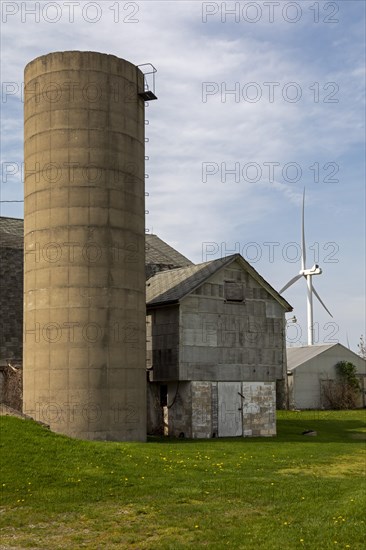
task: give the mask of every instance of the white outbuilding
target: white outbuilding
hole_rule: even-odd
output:
[[[366,361],[358,355],[338,342],[334,344],[306,346],[299,347],[287,348],[287,359],[289,402],[290,408],[301,409],[318,409],[327,407],[323,396],[323,386],[331,380],[336,380],[337,376],[336,369],[336,364],[341,361],[345,361],[353,363],[356,367],[361,389],[357,405],[360,407],[366,407]]]

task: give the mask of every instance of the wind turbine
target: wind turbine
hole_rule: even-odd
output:
[[[351,350],[350,345],[348,334],[348,332],[346,332],[346,336],[347,346],[349,350]]]
[[[303,276],[306,278],[307,286],[307,323],[308,345],[313,345],[313,293],[318,300],[330,316],[333,317],[328,309],[323,302],[318,293],[313,286],[312,279],[313,276],[322,274],[322,270],[318,264],[314,264],[312,268],[306,270],[306,255],[305,234],[304,221],[305,199],[305,189],[304,187],[302,209],[302,228],[301,241],[302,239],[301,248],[302,252],[301,257],[301,269],[298,275],[292,278],[279,292],[281,294]]]

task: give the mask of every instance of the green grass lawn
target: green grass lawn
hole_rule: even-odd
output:
[[[312,411],[294,412],[280,411],[278,415],[278,436],[274,438],[195,440],[152,440],[147,443],[112,443],[79,441],[55,434],[31,421],[8,417],[0,417],[2,493],[0,549],[20,548],[76,550],[80,548],[109,550],[125,548],[138,549],[226,548],[235,549],[366,549],[365,411]],[[301,432],[307,429],[317,430],[317,437],[302,436]]]

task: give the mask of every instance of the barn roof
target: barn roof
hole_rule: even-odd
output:
[[[175,267],[185,267],[193,264],[190,260],[173,248],[154,234],[146,234],[146,256],[145,263],[148,264],[163,265]]]
[[[287,348],[287,366],[288,370],[292,370],[304,363],[334,347],[338,346],[343,349],[359,358],[359,356],[352,351],[345,347],[341,344],[337,343],[332,344],[318,345],[295,347]],[[340,352],[342,351],[340,348]]]
[[[227,257],[183,268],[174,269],[158,273],[148,280],[146,284],[146,298],[148,306],[164,305],[165,304],[179,302],[183,297],[192,292],[200,286],[212,275],[225,266],[230,265],[233,261],[238,261],[245,270],[283,306],[286,311],[292,311],[290,304],[264,279],[259,274],[240,254],[234,254]]]
[[[0,247],[4,248],[19,249],[23,249],[23,220],[21,219],[5,217],[0,217]]]

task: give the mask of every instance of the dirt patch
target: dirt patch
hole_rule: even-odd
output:
[[[0,403],[0,416],[12,416],[23,419],[28,420],[32,420],[45,427],[49,428],[49,425],[40,421],[35,421],[32,417],[13,408],[3,403]],[[0,549],[1,550],[1,546]]]
[[[0,403],[0,416],[13,416],[25,419],[30,419],[31,417],[7,405],[3,403]],[[0,549],[1,550],[1,546]]]

